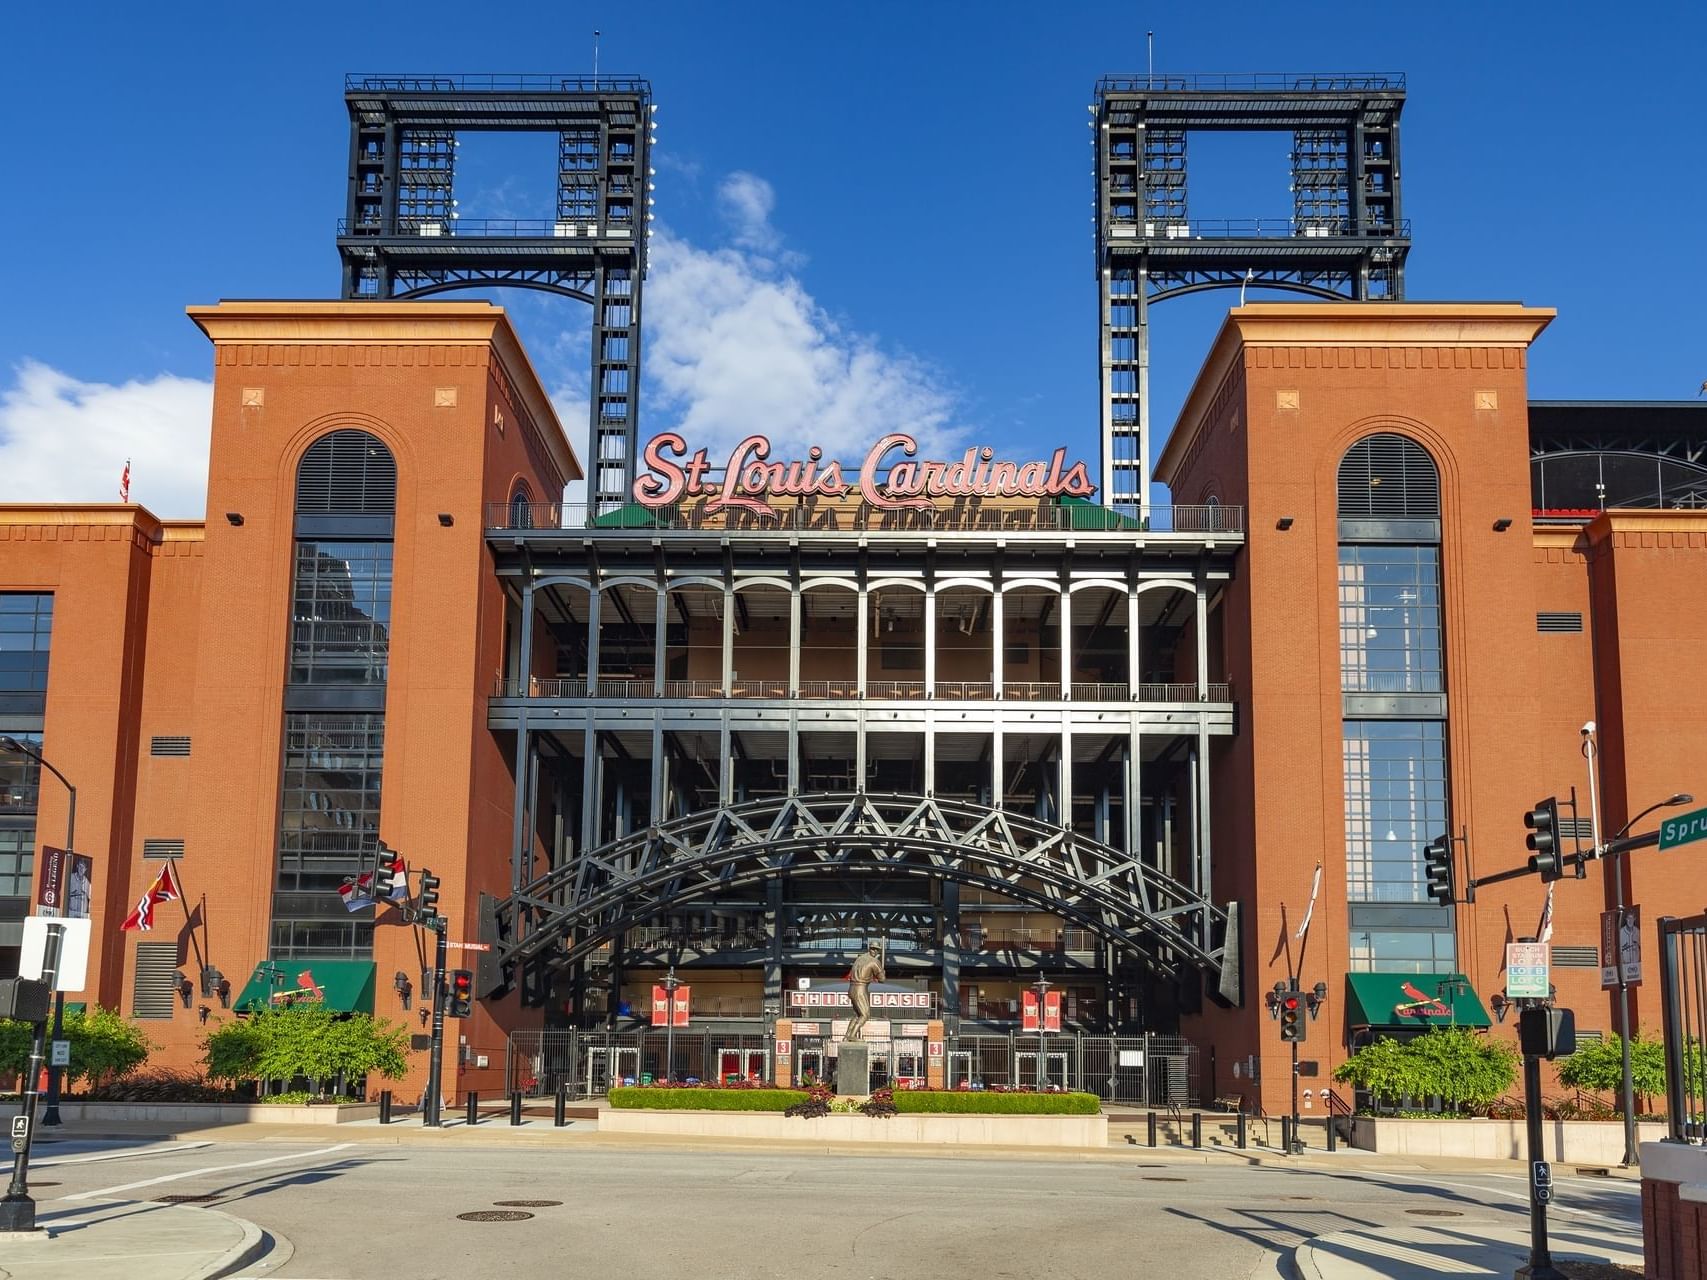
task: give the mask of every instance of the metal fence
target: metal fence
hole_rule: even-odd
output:
[[[951,506],[892,510],[834,501],[810,500],[764,512],[710,508],[705,499],[650,509],[634,503],[606,510],[597,505],[552,502],[487,503],[486,526],[489,530],[591,530],[631,536],[644,531],[871,532],[1057,532],[1129,534],[1162,533],[1243,535],[1245,526],[1243,506],[1121,504],[1105,506],[1087,502],[1063,505],[1048,500],[1022,504],[962,500]]]
[[[951,1089],[1058,1088],[1094,1093],[1105,1101],[1153,1107],[1186,1108],[1200,1103],[1198,1048],[1176,1035],[1113,1036],[1072,1033],[1045,1035],[1015,1033],[950,1035],[944,1042],[947,1087]],[[506,1053],[506,1091],[537,1097],[553,1095],[561,1086],[573,1097],[603,1096],[612,1085],[664,1078],[668,1037],[658,1030],[617,1031],[554,1029],[512,1032]],[[695,1029],[676,1032],[673,1039],[674,1076],[679,1080],[771,1079],[775,1043],[769,1034]],[[797,1041],[794,1057],[799,1067],[803,1053],[822,1066],[821,1052]]]
[[[1660,946],[1660,980],[1667,1081],[1667,1102],[1669,1137],[1671,1141],[1707,1144],[1707,1073],[1703,1069],[1703,1047],[1707,1042],[1707,914],[1685,919],[1662,917],[1658,923]]]

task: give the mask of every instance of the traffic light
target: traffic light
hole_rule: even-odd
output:
[[[1454,900],[1453,853],[1450,837],[1441,834],[1425,846],[1424,859],[1427,890],[1430,899],[1441,905],[1451,905]]]
[[[424,916],[436,916],[441,880],[430,872],[423,869],[417,910]]]
[[[472,1009],[472,995],[473,973],[468,970],[455,970],[449,975],[447,1013],[450,1017],[465,1018],[470,1016]]]
[[[1530,833],[1526,838],[1526,847],[1532,851],[1529,861],[1530,868],[1539,873],[1543,882],[1552,882],[1562,878],[1563,870],[1558,843],[1558,802],[1555,796],[1538,802],[1532,811],[1525,814],[1524,822]]]
[[[1283,1043],[1301,1043],[1306,1040],[1308,1021],[1305,1015],[1306,1006],[1304,997],[1300,992],[1290,991],[1280,996],[1280,1037]]]
[[[382,903],[402,901],[408,897],[406,864],[400,854],[382,844],[379,848],[374,890],[376,900]]]

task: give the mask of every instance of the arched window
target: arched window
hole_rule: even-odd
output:
[[[510,527],[514,529],[527,529],[533,527],[531,498],[525,487],[517,487],[510,500]]]
[[[1338,516],[1343,520],[1437,520],[1440,514],[1440,486],[1438,470],[1428,452],[1414,440],[1394,433],[1376,433],[1354,443],[1341,460],[1338,476]]]
[[[395,460],[386,445],[371,433],[355,429],[340,429],[318,438],[305,453],[298,467],[296,494],[296,516],[373,516],[395,513],[397,476]]]

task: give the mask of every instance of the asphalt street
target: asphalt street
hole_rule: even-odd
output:
[[[33,1180],[42,1204],[196,1197],[290,1242],[244,1275],[296,1280],[366,1280],[370,1278],[671,1277],[869,1280],[882,1277],[1015,1278],[1166,1276],[1172,1280],[1285,1275],[1280,1262],[1304,1237],[1354,1229],[1442,1225],[1473,1233],[1480,1224],[1520,1228],[1526,1221],[1526,1189],[1517,1173],[1282,1168],[1166,1160],[1141,1151],[1122,1159],[947,1158],[854,1154],[474,1145],[473,1135],[452,1147],[338,1141],[333,1130],[324,1142],[69,1141],[38,1146]],[[1553,1224],[1561,1246],[1578,1233],[1639,1232],[1639,1185],[1631,1181],[1564,1175],[1559,1178]],[[492,1211],[532,1214],[512,1221],[466,1221],[457,1215]]]

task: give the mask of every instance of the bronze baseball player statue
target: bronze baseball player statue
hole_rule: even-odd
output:
[[[863,1040],[863,1028],[869,1018],[870,1012],[869,986],[871,982],[886,980],[880,942],[874,941],[854,960],[850,973],[849,995],[855,1014],[846,1031],[844,1041],[857,1042]]]

